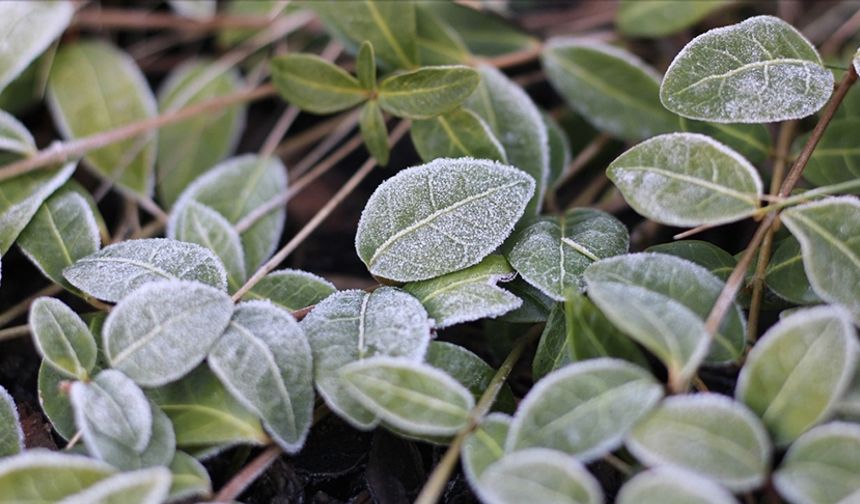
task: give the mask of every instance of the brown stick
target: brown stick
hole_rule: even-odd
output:
[[[197,20],[163,12],[157,12],[139,9],[93,8],[89,8],[76,12],[71,25],[84,28],[113,28],[133,30],[169,29],[187,32],[192,31],[214,31],[226,28],[264,28],[273,22],[273,18],[265,16],[256,16],[217,14],[207,20]]]
[[[280,447],[276,445],[270,445],[230,480],[215,496],[214,502],[229,502],[233,501],[237,498],[283,453]]]

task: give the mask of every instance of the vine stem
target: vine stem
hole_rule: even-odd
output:
[[[213,31],[226,28],[264,28],[272,22],[272,18],[265,16],[256,16],[217,14],[208,19],[202,20],[187,18],[172,14],[145,10],[106,8],[90,8],[79,11],[74,17],[72,24],[79,27],[90,28],[114,28],[132,30],[168,29],[186,32]]]
[[[0,341],[17,338],[18,337],[25,336],[30,333],[30,328],[29,324],[22,324],[24,325],[15,326],[1,330],[0,331]]]
[[[233,501],[246,490],[249,485],[254,481],[283,453],[281,448],[276,445],[270,445],[248,464],[225,485],[219,491],[214,498],[214,502],[229,502]]]
[[[0,327],[4,327],[11,322],[28,311],[31,304],[38,298],[44,296],[54,296],[62,292],[62,287],[58,284],[51,284],[28,297],[13,306],[1,314],[0,315]]]

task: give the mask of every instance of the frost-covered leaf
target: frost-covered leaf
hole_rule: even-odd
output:
[[[567,328],[564,304],[560,303],[555,303],[552,308],[547,319],[539,340],[532,363],[532,376],[535,381],[539,380],[548,374],[572,363],[573,361],[567,336]],[[622,338],[628,339],[622,334]]]
[[[359,124],[363,141],[368,151],[376,160],[380,166],[384,166],[388,164],[390,153],[390,148],[388,142],[388,135],[386,123],[377,100],[372,100],[365,103],[361,111]]]
[[[475,54],[487,56],[495,56],[532,48],[538,43],[535,38],[525,33],[508,21],[499,16],[489,15],[485,11],[453,2],[422,1],[420,6],[434,14],[451,27],[462,40],[469,51]]]
[[[313,352],[315,386],[330,409],[359,429],[369,430],[378,423],[377,416],[354,400],[345,389],[338,371],[347,364],[374,356],[405,357],[419,363],[423,358],[429,343],[431,326],[426,312],[418,300],[406,293],[390,287],[382,287],[370,293],[356,290],[342,291],[331,295],[316,306],[302,321],[300,325],[305,332]]]
[[[634,456],[647,466],[671,466],[686,469],[716,481],[735,491],[748,491],[759,487],[766,479],[770,462],[771,445],[764,427],[756,416],[744,406],[728,397],[717,394],[703,393],[701,394],[668,397],[656,410],[632,430],[626,442],[626,446]]]
[[[860,176],[860,150],[857,143],[857,132],[860,127],[860,118],[856,117],[834,119],[828,126],[815,148],[803,172],[803,177],[811,183],[817,186],[831,185],[856,179]],[[810,133],[797,138],[793,147],[794,152],[799,153],[810,137]]]
[[[828,198],[822,201],[804,204],[784,211],[781,216],[782,221],[800,243],[806,274],[816,294],[824,300],[841,305],[848,309],[856,323],[860,323],[860,199],[846,196],[837,198]]]
[[[217,0],[168,0],[169,5],[173,11],[182,16],[197,20],[203,21],[209,19],[215,15],[217,7]]]
[[[461,448],[461,455],[464,473],[471,486],[479,495],[483,499],[478,481],[486,468],[503,457],[505,453],[505,442],[509,431],[511,420],[509,416],[499,413],[493,413],[484,417],[474,431],[467,436]]]
[[[613,216],[599,210],[575,208],[557,217],[544,217],[517,232],[508,242],[506,256],[513,267],[528,282],[555,300],[564,301],[567,291],[583,289],[582,273],[592,262],[627,252],[629,244],[627,228]]]
[[[477,402],[486,390],[496,372],[496,371],[477,355],[461,346],[441,341],[432,341],[427,349],[426,363],[441,370],[466,387]],[[506,384],[500,389],[493,409],[508,412],[512,412],[515,408],[515,401],[510,387]]]
[[[130,56],[114,46],[101,41],[86,41],[62,45],[54,58],[48,83],[48,104],[57,127],[66,139],[75,139],[118,128],[132,122],[150,118],[157,114],[157,104],[144,76]],[[119,183],[123,187],[138,194],[149,195],[153,186],[153,171],[156,155],[156,131],[152,131],[90,151],[84,157],[84,162],[96,170],[102,177]]]
[[[173,240],[156,238],[152,239],[129,240],[111,245],[91,255],[85,257],[63,270],[63,274],[70,283],[82,291],[94,297],[111,302],[117,302],[146,284],[167,280],[191,280],[207,284],[223,290],[226,290],[226,276],[224,268],[216,256],[208,250],[198,245]]]
[[[38,449],[34,449],[22,453],[16,456],[0,459],[0,494],[5,502],[18,502],[39,503],[56,502],[68,496],[75,494],[116,473],[116,469],[100,461],[83,456]]]
[[[620,446],[625,435],[639,420],[653,408],[663,395],[662,386],[646,371],[622,360],[601,358],[573,364],[546,376],[531,389],[519,406],[511,426],[506,445],[508,452],[536,447],[550,448],[567,453],[584,462],[589,462],[603,456]]]
[[[350,396],[385,422],[410,434],[443,436],[455,434],[466,425],[475,401],[470,391],[446,373],[429,365],[417,363],[410,359],[378,356],[345,365],[338,373]]]
[[[156,174],[156,182],[159,198],[169,208],[189,183],[227,156],[235,149],[244,126],[245,105],[235,105],[206,114],[197,115],[192,118],[159,129]],[[165,79],[158,92],[159,112],[166,113],[236,91],[243,85],[237,70],[216,65],[206,60],[191,60],[176,67]]]
[[[195,282],[177,281],[164,281],[147,284],[126,297],[113,308],[105,322],[103,331],[104,351],[111,366],[123,372],[139,384],[146,386],[159,386],[178,379],[186,374],[200,363],[229,323],[233,306],[230,297],[225,293],[209,286]]]
[[[485,469],[479,480],[480,493],[488,504],[517,504],[525,502],[539,502],[543,504],[599,504],[604,502],[603,493],[598,482],[580,462],[558,451],[542,448],[533,448],[508,454]]]
[[[177,445],[186,448],[198,448],[216,445],[249,444],[264,444],[268,439],[256,414],[240,404],[227,390],[204,363],[179,380],[161,387],[147,390],[146,394],[170,419],[174,427]]]
[[[47,48],[66,28],[71,20],[74,10],[73,3],[66,0],[33,2],[28,0],[0,1],[0,37],[4,42],[0,52],[0,91],[4,88]]]
[[[616,502],[620,504],[737,504],[737,500],[724,488],[710,479],[699,476],[691,472],[668,466],[655,468],[638,474],[626,482],[619,491]]]
[[[12,153],[27,156],[37,151],[35,141],[30,133],[22,123],[12,115],[0,109],[0,151]],[[0,8],[6,4],[0,4]]]
[[[494,318],[520,306],[523,302],[511,293],[497,286],[497,283],[512,280],[515,274],[502,255],[490,255],[476,265],[469,268],[428,280],[406,284],[403,288],[419,300],[435,323],[435,327],[439,329],[460,323],[486,318]]]
[[[793,303],[800,304],[812,304],[820,302],[820,298],[816,295],[809,282],[803,266],[800,243],[794,237],[790,236],[777,243],[767,267],[765,281],[769,289],[781,297]]]
[[[410,131],[412,141],[418,153],[426,163],[438,158],[472,157],[478,159],[489,159],[507,163],[507,158],[501,143],[498,141],[487,123],[471,110],[464,108],[457,108],[451,111],[426,120],[417,120],[413,122]]]
[[[243,298],[244,300],[265,299],[289,311],[295,311],[318,303],[336,291],[335,286],[328,281],[316,275],[304,271],[289,269],[283,269],[268,274],[249,291]]]
[[[679,240],[649,247],[646,251],[671,255],[686,259],[705,268],[722,281],[727,280],[737,263],[736,259],[726,251],[709,242],[697,240]]]
[[[829,504],[857,502],[845,498],[860,490],[860,426],[851,423],[833,422],[815,428],[804,434],[792,443],[778,470],[774,473],[774,484],[779,493],[790,502],[797,504],[806,503]]]
[[[24,438],[19,419],[17,408],[14,400],[4,387],[0,386],[0,458],[14,455],[24,450]]]
[[[522,305],[518,308],[507,313],[499,317],[499,321],[515,323],[538,323],[547,321],[550,312],[556,302],[538,289],[526,282],[522,278],[518,277],[505,285],[505,289],[512,293],[523,301]]]
[[[589,40],[570,38],[556,38],[548,41],[542,53],[542,62],[549,81],[570,106],[597,128],[621,139],[629,141],[637,141],[659,134],[678,130],[678,119],[661,105],[659,98],[659,74],[636,56],[626,51],[610,45]]]
[[[114,475],[98,482],[81,492],[62,500],[57,504],[160,504],[164,502],[168,495],[171,483],[171,472],[164,467],[153,467]]]
[[[35,300],[30,308],[29,323],[35,346],[46,362],[68,377],[74,379],[87,380],[96,363],[97,351],[96,341],[86,325],[74,311],[57,299],[42,297]]]
[[[418,46],[419,60],[423,65],[434,65],[463,64],[468,63],[470,56],[469,51],[458,33],[446,22],[429,9],[425,3],[416,2],[416,42]]]
[[[738,378],[735,396],[746,404],[762,418],[777,445],[787,445],[811,427],[825,419],[838,399],[848,387],[856,367],[858,348],[855,331],[847,311],[830,306],[800,310],[784,318],[768,330],[751,350]]]
[[[480,82],[480,75],[469,66],[449,66],[425,67],[405,73],[398,73],[381,81],[378,90],[379,107],[393,115],[413,119],[426,119],[450,111],[459,105],[470,96]]]
[[[195,496],[199,497],[209,495],[212,490],[212,485],[210,477],[205,467],[193,457],[186,453],[177,451],[170,465],[171,479],[169,494],[167,501],[172,502],[182,501]]]
[[[675,33],[697,24],[713,12],[729,4],[732,0],[698,0],[694,1],[680,0],[620,0],[615,22],[618,29],[624,35],[640,37],[661,37]]]
[[[530,199],[526,215],[536,215],[540,211],[548,181],[550,156],[548,133],[537,107],[525,91],[497,69],[485,65],[477,67],[481,77],[481,83],[465,103],[467,107],[479,115],[488,125],[501,144],[507,157],[507,162],[529,174],[535,180],[536,188]]]
[[[405,282],[429,279],[477,264],[505,240],[524,211],[528,200],[534,192],[534,180],[522,171],[490,161],[464,158],[456,160],[444,159],[404,170],[381,184],[370,198],[361,216],[356,237],[356,248],[360,257],[374,276]]]
[[[272,58],[272,79],[281,96],[289,103],[305,111],[317,114],[328,114],[351,108],[368,99],[370,94],[359,82],[356,78],[332,63],[318,56],[310,54],[289,54]]]
[[[360,47],[356,59],[356,75],[361,86],[366,89],[374,89],[376,85],[376,77],[377,71],[376,66],[375,55],[372,44],[368,41],[364,41]]]
[[[749,216],[758,209],[762,190],[762,182],[756,170],[748,161],[726,146],[704,135],[689,133],[675,133],[655,137],[639,144],[623,154],[610,164],[606,174],[621,191],[625,199],[638,213],[655,221],[670,225],[691,227],[706,224],[719,224],[736,221]]]
[[[542,118],[547,128],[550,157],[549,166],[550,170],[547,182],[548,187],[553,186],[570,163],[572,156],[572,148],[567,134],[553,117],[546,112],[542,112]]]
[[[262,158],[254,155],[244,155],[225,160],[198,178],[188,186],[174,206],[167,229],[167,237],[175,237],[177,223],[188,201],[194,200],[215,210],[231,223],[235,225],[266,202],[287,190],[286,170],[277,157]],[[245,256],[245,269],[249,272],[254,271],[273,253],[281,236],[286,215],[286,208],[280,208],[271,211],[240,234]]]
[[[739,123],[731,124],[696,121],[681,117],[680,122],[681,131],[704,134],[721,143],[726,145],[757,166],[766,161],[772,150],[772,142],[769,130],[764,124],[745,124]]]
[[[40,407],[58,435],[62,438],[67,440],[72,438],[77,432],[74,419],[74,415],[68,395],[61,387],[62,382],[67,381],[67,376],[62,374],[49,364],[43,361],[40,366],[37,380],[38,396]]]
[[[300,450],[309,431],[314,404],[313,381],[313,367],[310,347],[299,325],[289,313],[265,301],[247,301],[237,306],[226,330],[213,347],[208,357],[209,366],[236,399],[261,417],[267,430],[286,452],[294,453]]]
[[[795,28],[778,18],[771,16],[756,16],[737,24],[711,30],[695,38],[674,59],[663,80],[660,91],[661,102],[671,111],[688,118],[725,123],[754,123],[773,122],[806,117],[823,107],[833,91],[833,74],[824,67],[816,50]]]

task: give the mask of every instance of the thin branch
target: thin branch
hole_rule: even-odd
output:
[[[537,59],[540,55],[543,49],[543,45],[540,41],[535,40],[533,45],[525,49],[489,58],[475,58],[472,64],[484,64],[493,66],[499,69],[503,69],[531,62]]]
[[[587,144],[567,166],[547,193],[547,205],[554,211],[558,211],[559,208],[556,197],[557,190],[566,184],[598,155],[611,138],[608,134],[602,133],[597,136]]]
[[[292,178],[298,177],[303,174],[315,164],[318,163],[323,156],[344,139],[354,128],[358,124],[360,116],[360,109],[356,108],[349,116],[345,118],[337,128],[326,136],[324,140],[320,142],[309,152],[302,157],[289,172]]]
[[[30,334],[30,327],[27,323],[22,325],[16,326],[0,330],[0,341],[18,338]]]
[[[57,284],[51,284],[25,299],[8,309],[0,315],[0,327],[3,327],[24,314],[28,311],[31,304],[40,297],[47,296],[54,296],[58,294],[63,290],[61,286]]]
[[[264,473],[273,462],[278,459],[283,452],[279,446],[275,445],[270,445],[230,480],[217,494],[213,500],[215,502],[232,502],[242,494],[260,475]]]
[[[72,22],[73,26],[98,29],[109,28],[136,30],[168,29],[186,32],[205,31],[215,31],[227,28],[264,28],[273,22],[273,17],[238,15],[217,14],[207,20],[197,20],[168,13],[137,9],[93,8],[87,8],[76,13]]]

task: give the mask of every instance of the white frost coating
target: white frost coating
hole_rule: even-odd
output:
[[[565,454],[554,450],[542,448],[532,448],[507,454],[501,459],[488,467],[479,480],[480,485],[485,504],[519,504],[525,502],[532,502],[546,504],[600,504],[604,502],[603,492],[598,482],[580,462]]]
[[[35,300],[31,306],[28,320],[35,345],[45,362],[61,373],[70,378],[85,380],[96,364],[97,350],[95,339],[87,326],[74,311],[57,299],[42,297]]]
[[[24,436],[19,417],[15,401],[5,388],[0,385],[0,423],[0,454],[0,458],[14,454],[13,450],[6,450],[12,446],[17,446],[17,452],[24,451]]]
[[[172,477],[170,471],[162,466],[114,475],[100,481],[81,492],[61,500],[56,504],[89,504],[105,502],[123,502],[137,504],[160,504],[166,501],[171,484]]]
[[[833,74],[824,67],[816,50],[794,27],[774,16],[756,16],[735,25],[713,29],[697,37],[681,50],[669,67],[661,87],[660,98],[666,108],[687,118],[722,123],[761,123],[803,118],[823,107],[833,91]]]
[[[427,164],[406,169],[381,184],[370,198],[362,213],[356,236],[356,247],[358,254],[373,275],[403,282],[429,279],[474,265],[500,245],[511,232],[516,222],[522,215],[535,187],[532,177],[518,169],[491,161],[461,158],[457,159],[439,159]]]
[[[175,239],[200,245],[210,250],[216,254],[223,264],[227,275],[227,284],[231,291],[240,288],[247,278],[245,266],[245,257],[240,237],[233,226],[219,213],[207,206],[191,200],[176,211],[177,216],[176,227],[173,231]]]
[[[726,396],[714,393],[699,394],[669,397],[648,417],[637,425],[626,439],[626,447],[639,461],[648,466],[671,466],[692,471],[700,475],[719,482],[734,491],[741,492],[752,490],[759,487],[767,477],[772,447],[766,431],[760,420],[748,408]]]
[[[201,362],[217,339],[228,325],[233,308],[232,299],[224,292],[200,283],[173,280],[146,284],[127,296],[112,309],[103,326],[103,345],[105,354],[111,366],[122,371],[139,384],[146,386],[159,386],[181,378]]]
[[[506,451],[511,452],[527,448],[540,447],[553,449],[567,453],[584,463],[598,459],[619,447],[628,431],[657,404],[663,395],[662,386],[644,369],[619,359],[599,358],[572,364],[549,374],[535,384],[517,408],[506,442]]]
[[[692,472],[667,466],[652,469],[639,473],[624,484],[617,495],[617,504],[662,504],[666,502],[696,502],[702,504],[737,504],[737,500],[725,488],[711,480],[697,475]]]
[[[36,151],[35,141],[29,131],[12,115],[0,109],[0,151],[9,151],[24,155],[30,154]]]
[[[49,2],[35,2],[28,0],[7,1],[0,2],[0,37],[4,43],[0,47],[0,91],[4,88],[50,45],[52,41],[61,35],[71,20],[74,10],[73,3],[65,0]]]
[[[96,253],[79,260],[62,271],[65,278],[73,285],[91,296],[111,302],[119,301],[141,287],[150,283],[168,280],[192,280],[211,285],[222,290],[226,290],[226,273],[218,257],[208,249],[199,245],[170,239],[154,238],[152,239],[128,240],[108,246]]]
[[[313,366],[310,347],[300,326],[288,312],[266,301],[248,301],[238,305],[226,330],[213,347],[208,358],[209,366],[228,390],[239,402],[262,418],[267,430],[287,453],[295,453],[300,450],[310,429],[314,403],[313,382]]]
[[[758,208],[763,189],[759,173],[745,158],[730,148],[704,135],[693,133],[671,133],[652,138],[631,148],[611,163],[606,174],[621,191],[626,201],[640,214],[661,223],[678,226],[716,225],[735,221],[749,216]]]
[[[82,439],[91,455],[110,464],[115,467],[126,471],[161,465],[167,466],[175,455],[176,445],[175,433],[171,422],[167,415],[150,401],[149,405],[153,420],[152,433],[150,441],[142,451],[135,450],[111,437],[106,435],[95,424],[79,428],[82,433]]]
[[[478,427],[466,437],[461,449],[462,468],[468,482],[473,490],[482,502],[487,502],[488,498],[484,494],[483,488],[480,483],[480,477],[486,468],[504,456],[504,445],[512,418],[505,414],[496,412],[485,416]],[[488,442],[493,442],[494,446],[489,446]],[[480,430],[482,434],[476,434]]]
[[[357,428],[368,431],[380,422],[376,416],[358,403],[347,393],[338,373],[342,367],[352,362],[377,355],[408,358],[416,362],[423,360],[429,343],[432,324],[420,302],[409,294],[391,287],[382,287],[370,293],[358,290],[341,291],[331,295],[316,306],[300,323],[309,341],[313,353],[315,386],[330,409]]]
[[[21,453],[13,457],[0,458],[0,482],[7,480],[15,480],[22,477],[22,474],[15,474],[42,470],[46,471],[46,474],[55,470],[67,469],[70,473],[79,470],[88,472],[91,476],[95,473],[101,473],[106,477],[117,472],[116,468],[98,460],[85,456],[58,452],[40,448],[36,448]]]
[[[265,299],[289,311],[295,311],[318,303],[337,290],[334,284],[319,276],[309,272],[293,269],[281,269],[267,275],[250,290],[242,299],[248,300],[253,299]]]

